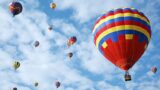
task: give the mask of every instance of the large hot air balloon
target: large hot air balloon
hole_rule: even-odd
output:
[[[56,4],[52,2],[51,4],[50,2],[50,7],[51,9],[55,9],[56,8]]]
[[[22,12],[23,7],[22,6],[20,2],[14,1],[9,4],[9,8],[10,12],[14,15],[13,16],[17,15]]]
[[[61,84],[58,80],[55,84],[57,89],[58,88],[59,88]]]
[[[126,71],[125,80],[127,81],[131,80],[131,76],[129,75],[128,71],[139,59],[142,55],[146,49],[149,43],[151,36],[151,32],[150,23],[146,16],[141,12],[133,8],[117,8],[119,9],[112,10],[105,14],[99,17],[94,26],[93,31],[94,37],[94,41],[95,45],[98,49],[104,56],[106,58],[115,65],[121,69]]]
[[[16,61],[13,63],[13,67],[16,71],[20,66],[20,62]]]
[[[78,39],[74,36],[73,36],[70,38],[69,39],[67,42],[68,47],[69,47],[74,44],[77,40]]]

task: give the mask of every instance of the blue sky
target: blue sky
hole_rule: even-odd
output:
[[[16,87],[20,90],[56,90],[54,83],[58,80],[62,83],[61,87],[58,90],[160,90],[160,74],[159,70],[156,74],[150,73],[150,69],[153,65],[160,69],[160,52],[159,48],[160,42],[160,31],[160,14],[159,10],[160,6],[160,0],[93,0],[27,0],[19,0],[22,4],[24,8],[22,13],[13,18],[11,14],[8,9],[8,4],[13,0],[0,0],[0,13],[1,11],[0,20],[0,37],[1,35],[0,42],[0,90],[12,90],[13,87]],[[112,64],[108,61],[99,53],[94,44],[93,41],[92,31],[93,25],[98,17],[105,12],[111,9],[121,7],[133,7],[143,12],[149,19],[151,23],[152,32],[152,36],[151,41],[145,53],[135,65],[131,68],[130,73],[132,76],[133,80],[129,82],[125,82],[123,76],[124,76],[124,72]],[[70,36],[77,36],[78,42],[71,47],[67,48],[66,42]],[[14,61],[18,61],[21,63],[21,67],[16,71],[13,69],[12,64]],[[50,9],[49,4],[54,1],[57,4],[57,8],[54,10]],[[67,57],[67,53],[72,51],[75,54],[71,60]],[[36,40],[40,41],[40,46],[35,49],[33,45]],[[52,24],[54,29],[52,31],[48,31],[48,25]],[[34,87],[34,82],[39,82],[39,87]]]

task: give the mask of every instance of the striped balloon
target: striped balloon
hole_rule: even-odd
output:
[[[146,16],[141,12],[133,8],[117,8],[119,9],[112,10],[105,14],[99,17],[94,26],[93,31],[94,38],[94,42],[99,51],[110,61],[117,66],[123,70],[129,70],[139,59],[142,55],[147,47],[151,37],[151,34],[150,23]]]

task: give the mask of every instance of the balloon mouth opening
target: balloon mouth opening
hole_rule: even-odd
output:
[[[128,71],[130,68],[131,67],[130,64],[127,64],[120,66],[120,68],[126,71]]]

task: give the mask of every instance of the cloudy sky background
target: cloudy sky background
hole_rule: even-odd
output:
[[[149,71],[152,66],[160,67],[160,52],[159,48],[160,44],[160,10],[159,12],[160,4],[160,0],[54,0],[58,7],[54,10],[50,9],[49,4],[53,1],[51,0],[19,0],[22,4],[24,8],[22,13],[13,18],[11,14],[8,9],[8,5],[13,0],[0,0],[0,90],[12,90],[13,87],[17,87],[20,90],[56,90],[55,83],[57,80],[61,82],[61,87],[57,90],[160,90],[160,72],[158,71],[155,75]],[[92,30],[94,23],[98,17],[105,12],[111,9],[120,7],[133,7],[143,12],[149,19],[151,23],[152,31],[152,38],[147,50],[142,57],[134,66],[130,71],[132,75],[133,80],[129,82],[125,82],[123,76],[124,76],[124,72],[107,61],[98,51],[94,45],[93,41]],[[67,48],[66,42],[70,36],[77,36],[78,42],[70,48]],[[18,61],[21,63],[21,67],[16,71],[13,69],[12,64],[14,61]],[[67,57],[67,52],[74,52],[74,56],[71,60]],[[36,48],[33,45],[36,40],[40,41],[40,46]],[[53,31],[49,31],[48,28],[49,25],[53,25],[54,29]],[[39,87],[34,87],[34,82],[39,82]]]

